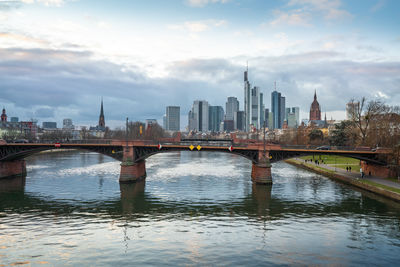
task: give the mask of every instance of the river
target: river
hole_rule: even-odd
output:
[[[146,161],[147,175],[145,182],[134,184],[118,184],[120,163],[104,155],[80,151],[67,151],[56,153],[42,153],[27,158],[28,177],[0,180],[0,265],[55,266],[71,266],[216,265],[220,266],[241,265],[249,266],[272,265],[398,265],[400,258],[400,204],[331,180],[325,177],[295,167],[282,162],[274,163],[272,169],[274,185],[270,186],[254,186],[250,178],[251,164],[247,159],[226,153],[196,152],[165,153],[152,156]]]

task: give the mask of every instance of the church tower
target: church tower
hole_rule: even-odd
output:
[[[316,91],[315,89],[314,100],[311,105],[310,110],[310,121],[320,121],[321,119],[321,113],[320,106],[317,100]]]
[[[104,129],[105,127],[105,121],[103,107],[103,98],[101,101],[101,108],[100,112],[99,121],[98,127]]]
[[[3,107],[2,113],[1,116],[1,122],[7,122],[7,117],[5,108]]]

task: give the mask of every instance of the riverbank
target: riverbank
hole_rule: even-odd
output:
[[[301,159],[297,158],[295,159],[289,159],[284,161],[288,163],[296,166],[328,177],[341,182],[352,185],[357,187],[386,197],[396,201],[400,202],[400,183],[396,182],[392,182],[381,178],[373,177],[365,177],[362,179],[360,178],[360,174],[356,173],[347,172],[341,169],[336,169],[327,165],[323,164],[316,165],[315,163],[307,163]]]

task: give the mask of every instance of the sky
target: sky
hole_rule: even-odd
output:
[[[243,111],[244,86],[243,73],[248,63],[251,86],[259,86],[264,95],[265,108],[270,108],[272,91],[276,80],[276,89],[286,96],[286,107],[299,106],[301,111],[300,119],[307,118],[315,90],[324,116],[339,120],[345,118],[345,106],[348,101],[365,97],[370,100],[378,99],[390,105],[400,105],[400,0],[277,0],[273,1],[259,0],[113,0],[106,1],[84,0],[0,0],[0,105],[6,108],[8,117],[16,116],[21,120],[56,121],[60,128],[63,118],[71,118],[75,125],[95,126],[98,122],[101,98],[103,98],[106,124],[112,128],[123,126],[126,118],[133,121],[156,119],[161,122],[166,106],[177,105],[181,107],[181,129],[187,125],[187,115],[194,100],[207,100],[210,105],[220,105],[224,107],[228,96],[236,96]]]

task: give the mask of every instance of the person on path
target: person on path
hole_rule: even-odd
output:
[[[348,172],[348,167],[346,165],[346,172]]]

